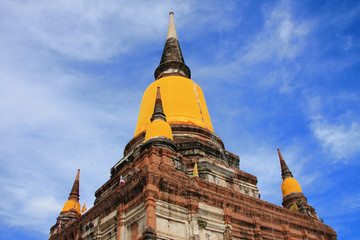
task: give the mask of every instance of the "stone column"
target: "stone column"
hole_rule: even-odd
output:
[[[124,207],[124,203],[121,203],[117,208],[117,214],[116,231],[116,238],[117,240],[124,239],[121,237],[122,223],[122,219]]]
[[[154,197],[150,196],[145,199],[146,217],[146,226],[150,226],[154,229],[156,229],[156,217],[155,213],[156,209],[156,200]]]
[[[224,240],[232,240],[233,238],[233,231],[232,233],[233,227],[231,223],[231,220],[233,215],[233,211],[230,204],[228,202],[224,202],[223,206],[224,217],[225,227],[224,236]]]
[[[155,215],[156,209],[156,198],[159,192],[159,189],[154,185],[150,183],[144,188],[143,193],[145,197],[146,220],[145,223],[146,227],[149,226],[154,230],[156,231],[156,213]]]
[[[190,238],[188,239],[199,240],[200,238],[200,232],[198,222],[198,216],[197,211],[199,206],[198,201],[199,201],[198,198],[197,198],[193,196],[189,196],[188,201],[188,211],[190,231],[189,230],[190,236]]]

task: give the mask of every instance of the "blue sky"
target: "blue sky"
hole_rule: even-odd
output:
[[[185,60],[192,72],[192,77],[203,89],[215,132],[223,139],[226,149],[240,156],[240,169],[257,176],[263,200],[279,205],[282,201],[280,168],[276,148],[279,147],[292,172],[301,185],[309,203],[314,206],[319,216],[338,233],[338,239],[360,239],[360,181],[358,176],[360,162],[360,1],[167,1],[87,1],[83,0],[45,1],[2,1],[0,3],[0,184],[0,239],[46,239],[70,191],[78,168],[80,168],[80,200],[90,208],[94,200],[94,193],[110,176],[110,169],[123,155],[123,149],[134,133],[142,95],[147,86],[153,81],[153,72],[159,63],[166,35],[170,7],[175,11],[175,24]]]

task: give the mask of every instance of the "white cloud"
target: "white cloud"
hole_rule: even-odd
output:
[[[337,95],[327,96],[306,93],[304,96],[305,103],[303,106],[304,112],[310,121],[309,126],[313,134],[329,157],[337,161],[349,162],[356,154],[360,153],[360,122],[356,121],[359,113],[353,110],[353,108],[358,106],[358,96],[351,91],[338,93]]]
[[[47,189],[41,189],[42,186],[38,186],[36,194],[35,194],[28,188],[27,184],[20,186],[13,186],[7,182],[8,184],[3,188],[4,192],[4,196],[1,200],[2,202],[2,206],[12,209],[12,211],[4,211],[2,208],[2,211],[6,213],[6,221],[11,223],[13,225],[18,225],[25,226],[30,224],[33,226],[37,226],[38,222],[41,221],[44,223],[46,218],[49,217],[49,213],[54,211],[58,212],[61,208],[63,203],[59,203],[59,201],[55,200],[54,196],[49,196],[47,193]],[[21,212],[22,216],[20,219],[18,213]]]
[[[282,93],[290,93],[296,88],[299,86],[299,83],[294,83],[294,81],[293,81],[297,74],[297,69],[292,69],[294,70],[290,71],[285,67],[278,67],[275,71],[275,69],[271,71],[266,75],[259,79],[259,86],[262,87],[271,88],[276,86],[279,92]]]
[[[129,2],[125,1],[102,1],[98,2],[94,1],[44,1],[41,0],[24,2],[12,1],[2,5],[8,11],[3,11],[4,15],[2,16],[6,24],[13,27],[8,31],[18,38],[24,35],[28,41],[32,41],[57,52],[64,56],[80,60],[88,60],[105,61],[112,57],[129,50],[135,42],[148,42],[163,35],[163,29],[166,29],[166,22],[168,8],[167,4],[133,1]]]
[[[54,212],[59,212],[63,203],[61,203],[55,199],[54,195],[49,195],[48,186],[45,182],[41,185],[39,185],[35,188],[29,187],[29,183],[32,187],[31,181],[18,182],[14,184],[14,181],[1,178],[0,181],[2,185],[2,197],[0,201],[1,206],[0,210],[0,214],[2,217],[2,221],[8,225],[13,226],[21,226],[27,229],[33,229],[33,231],[39,231],[47,234],[49,230],[49,220]]]
[[[325,121],[319,121],[312,124],[311,127],[316,137],[320,142],[325,149],[330,151],[334,156],[338,160],[342,159],[346,161],[345,159],[352,156],[352,155],[360,152],[360,124],[354,121],[349,124],[332,124]]]
[[[342,204],[341,204],[343,208],[348,210],[352,212],[355,209],[360,208],[360,195],[357,193],[352,193],[352,195],[347,197],[348,198],[343,199]]]
[[[311,28],[309,22],[305,20],[297,21],[291,17],[291,6],[282,2],[274,8],[268,9],[264,8],[265,24],[264,28],[261,32],[255,39],[253,39],[247,47],[247,51],[243,58],[243,61],[249,64],[255,64],[261,61],[273,60],[281,61],[295,58],[297,55],[303,48],[306,42],[306,36],[309,32]]]

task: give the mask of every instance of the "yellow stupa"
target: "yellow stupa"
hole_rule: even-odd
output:
[[[291,177],[287,177],[289,178],[284,179],[281,185],[282,192],[283,196],[284,197],[292,193],[297,192],[301,192],[302,194],[302,190],[299,183],[297,182],[295,178]]]
[[[170,12],[169,28],[164,49],[160,63],[158,67],[155,71],[155,77],[156,81],[151,84],[146,90],[143,96],[134,137],[143,131],[147,131],[151,123],[150,119],[153,112],[156,93],[158,87],[160,87],[162,92],[162,99],[164,112],[166,112],[166,119],[169,124],[189,124],[205,128],[213,132],[213,128],[202,90],[194,81],[190,79],[190,70],[185,64],[177,37],[173,16],[173,12]]]
[[[67,212],[73,209],[75,209],[78,214],[81,215],[80,209],[81,207],[79,201],[79,176],[80,170],[79,168],[70,194],[69,195],[68,201],[66,201],[63,208],[60,213]]]
[[[145,138],[145,142],[149,139],[156,137],[165,137],[170,139],[173,140],[172,131],[170,126],[166,121],[166,117],[163,110],[161,96],[160,91],[160,87],[157,87],[157,90],[155,103],[154,110],[152,116],[150,120],[151,122],[148,126],[146,130]]]
[[[151,138],[156,137],[166,137],[172,140],[173,140],[172,133],[170,125],[166,122],[160,120],[156,120],[152,122],[151,123],[146,130],[145,141],[146,141]]]
[[[61,212],[59,213],[67,212],[74,208],[77,212],[77,213],[81,215],[80,208],[81,207],[79,202],[74,201],[72,200],[68,200],[64,205],[64,206]]]
[[[277,148],[278,153],[280,161],[282,173],[283,182],[282,182],[281,186],[283,198],[286,196],[287,196],[292,193],[298,192],[302,193],[302,189],[301,189],[300,185],[293,176],[291,172],[285,162],[280,152],[279,148]]]

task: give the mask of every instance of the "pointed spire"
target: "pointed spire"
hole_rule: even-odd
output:
[[[151,120],[151,122],[155,120],[159,120],[166,121],[166,117],[164,113],[162,103],[160,91],[160,87],[157,87],[157,92],[156,99],[155,103],[154,110],[153,114],[150,120]]]
[[[68,200],[72,200],[78,202],[79,200],[79,177],[80,169],[78,169],[78,170],[75,181],[74,182],[71,192],[69,195],[69,196]]]
[[[170,38],[174,38],[178,39],[175,26],[174,22],[174,18],[173,16],[174,14],[171,10],[169,14],[170,16],[170,18],[169,23],[167,36],[166,40]]]
[[[166,41],[163,52],[161,60],[159,65],[155,71],[154,75],[156,80],[162,77],[167,76],[175,75],[182,76],[187,78],[191,78],[191,73],[189,68],[185,64],[181,49],[178,40],[175,26],[174,21],[174,14],[171,10],[168,30]]]
[[[285,162],[285,161],[282,156],[280,151],[278,147],[277,149],[280,161],[281,166],[282,176],[283,180],[287,179],[285,178],[293,177],[293,176],[286,163]]]

